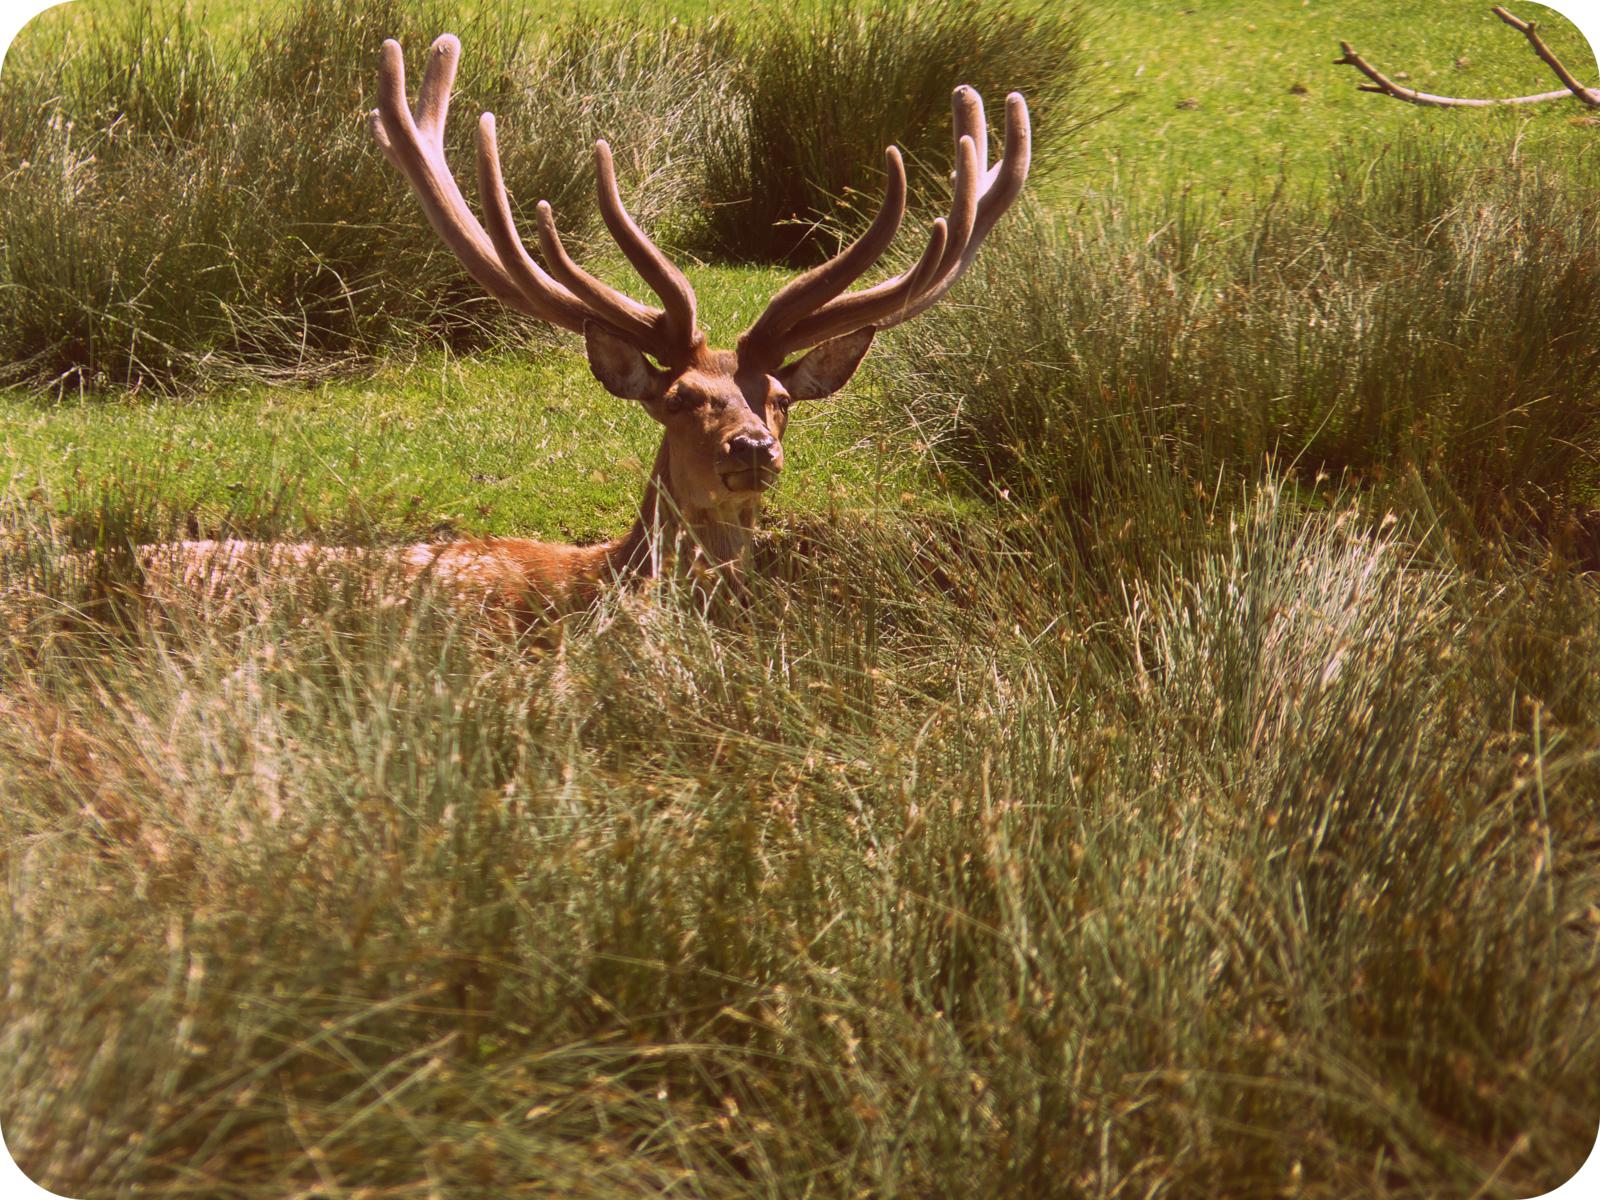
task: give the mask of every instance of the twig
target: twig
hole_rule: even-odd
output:
[[[1574,95],[1589,108],[1600,108],[1600,89],[1588,88],[1578,82],[1538,35],[1536,23],[1519,19],[1502,7],[1496,5],[1492,10],[1501,20],[1523,34],[1538,57],[1547,64],[1565,86],[1562,90],[1510,97],[1477,98],[1436,95],[1403,86],[1374,68],[1346,42],[1341,41],[1342,56],[1334,61],[1336,65],[1352,65],[1372,82],[1359,85],[1360,90],[1383,94],[1408,103],[1428,107],[1492,107],[1541,103]]]
[[[1581,85],[1538,35],[1536,22],[1520,20],[1501,6],[1494,6],[1491,11],[1503,21],[1525,35],[1536,55],[1547,64],[1568,90],[1588,107],[1600,107],[1600,90]]]

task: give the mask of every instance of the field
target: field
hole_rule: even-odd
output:
[[[1518,111],[1426,111],[1357,91],[1339,39],[1421,89],[1484,96],[1554,87],[1524,42],[1475,2],[982,4],[810,3],[718,15],[710,5],[303,2],[269,10],[80,3],[26,31],[0,76],[0,864],[0,1128],[27,1174],[68,1197],[1530,1196],[1562,1184],[1591,1152],[1600,1118],[1600,113],[1569,100]],[[386,548],[463,533],[601,540],[631,521],[657,437],[652,420],[593,381],[580,346],[480,299],[365,135],[378,41],[400,36],[412,65],[445,28],[466,47],[450,146],[469,176],[471,115],[493,107],[523,228],[546,195],[590,270],[643,293],[597,220],[584,148],[611,139],[629,204],[688,268],[712,342],[728,345],[780,285],[864,223],[886,141],[906,147],[914,200],[898,263],[947,198],[949,88],[1028,92],[1039,139],[1030,187],[946,302],[885,335],[843,395],[796,405],[745,598],[722,603],[674,575],[612,590],[552,636],[509,644],[425,590],[395,604]],[[356,549],[332,572],[252,574],[228,594],[152,601],[134,547],[193,535],[307,539]],[[1595,57],[1556,14],[1516,4],[1585,81]]]

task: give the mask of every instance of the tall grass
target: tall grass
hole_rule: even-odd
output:
[[[589,169],[591,141],[602,133],[615,141],[631,206],[651,221],[687,186],[683,138],[693,109],[716,99],[705,87],[685,87],[704,54],[689,34],[610,18],[573,16],[546,30],[512,7],[490,5],[465,18],[441,5],[394,4],[387,0],[308,0],[279,15],[265,14],[246,35],[219,36],[181,16],[159,19],[149,7],[101,19],[61,58],[54,44],[11,57],[0,88],[0,329],[0,354],[10,379],[72,387],[201,385],[237,376],[295,378],[332,369],[421,336],[459,346],[480,344],[504,325],[503,311],[480,294],[429,230],[403,183],[376,152],[363,118],[374,102],[376,49],[384,37],[399,37],[417,74],[429,42],[446,28],[461,34],[466,47],[448,145],[471,190],[473,113],[488,108],[500,114],[507,176],[524,206],[547,197],[580,242],[597,228]]]
[[[738,22],[575,11],[537,22],[513,5],[398,4],[393,0],[305,0],[227,34],[148,5],[105,14],[65,38],[24,40],[0,83],[0,380],[63,388],[200,387],[233,378],[295,379],[345,369],[422,338],[466,349],[521,328],[475,287],[430,231],[401,180],[374,148],[363,121],[374,100],[376,47],[388,36],[407,46],[415,80],[429,42],[444,29],[460,33],[465,49],[447,150],[471,193],[474,113],[488,108],[500,115],[506,176],[523,208],[548,198],[579,246],[599,230],[590,165],[592,140],[605,135],[617,150],[630,210],[667,237],[719,257],[782,259],[809,255],[824,242],[794,221],[850,220],[848,191],[870,188],[886,144],[899,139],[910,152],[919,188],[937,197],[950,161],[947,102],[955,82],[979,84],[995,101],[1012,87],[1027,90],[1042,123],[1042,164],[1064,144],[1078,61],[1076,20],[1029,8],[936,4],[820,7],[799,21],[773,7]]]
[[[883,149],[897,143],[906,154],[913,200],[927,211],[942,211],[954,158],[948,110],[955,85],[969,83],[987,99],[992,122],[1003,121],[1005,94],[1020,90],[1028,97],[1036,130],[1036,183],[1061,163],[1088,112],[1079,92],[1083,76],[1082,19],[1074,9],[1032,4],[966,4],[951,0],[918,0],[912,3],[831,1],[798,9],[769,3],[725,31],[735,104],[708,128],[704,147],[706,191],[702,236],[706,253],[742,260],[806,263],[836,248],[838,231],[869,220],[881,190]]]
[[[1600,1038],[1594,1008],[1600,600],[1591,581],[1503,564],[1488,582],[1418,558],[1408,529],[1368,521],[1343,501],[1311,513],[1271,485],[1219,504],[1214,534],[1150,570],[1128,555],[1114,606],[1037,570],[1036,545],[984,526],[825,522],[773,540],[751,608],[713,620],[671,587],[612,596],[552,653],[507,653],[427,604],[383,606],[366,585],[314,590],[266,578],[225,610],[124,611],[105,638],[62,621],[95,587],[67,542],[18,503],[0,568],[5,623],[0,820],[10,899],[0,924],[6,1014],[0,1063],[6,1143],[33,1177],[68,1195],[263,1196],[373,1188],[393,1194],[993,1195],[1334,1193],[1523,1196],[1557,1184],[1587,1154],[1600,1095]]]
[[[0,496],[0,1126],[25,1171],[68,1196],[853,1196],[1304,1195],[1521,1197],[1559,1185],[1589,1152],[1600,1107],[1600,597],[1595,578],[1499,534],[1587,526],[1595,481],[1594,191],[1509,160],[1495,171],[1394,151],[1319,206],[1271,196],[1244,217],[1091,203],[1064,222],[1007,220],[955,295],[888,341],[892,377],[939,463],[993,499],[948,518],[839,513],[778,529],[763,541],[748,603],[711,613],[672,581],[613,590],[551,645],[506,645],[423,590],[396,600],[383,551],[346,554],[311,576],[268,568],[222,596],[148,597],[133,544],[174,535],[185,517],[128,485],[88,503],[9,487]],[[96,160],[39,180],[58,216],[102,204],[109,229],[185,261],[187,229],[248,233],[181,191],[139,220],[106,197],[125,122],[149,130],[125,161],[204,181],[218,121],[208,97],[305,96],[303,113],[344,112],[353,156],[364,83],[326,9],[297,15],[328,47],[250,80],[200,36],[151,42],[132,83],[89,63],[60,86],[79,116],[26,134],[63,164],[91,145]],[[596,48],[556,38],[461,81],[479,99],[557,75],[598,112],[621,99],[581,83]],[[154,326],[155,285],[88,303],[83,346]],[[152,383],[203,375],[171,310],[172,364],[64,352],[49,370],[109,361]],[[390,314],[469,341],[485,334],[462,289]],[[51,295],[81,297],[119,262],[85,239]],[[233,526],[292,538],[293,505],[243,497]],[[430,247],[397,182],[372,172],[373,201]],[[219,340],[225,370],[281,369],[281,354]],[[626,42],[644,88],[678,43]],[[396,12],[354,41],[438,27]],[[634,170],[677,169],[652,147]]]
[[[1567,551],[1598,562],[1591,513],[1600,460],[1600,221],[1592,157],[1555,169],[1526,164],[1509,147],[1498,165],[1452,158],[1448,148],[1398,145],[1340,172],[1329,196],[1308,200],[1272,194],[1225,219],[1176,194],[1143,203],[1120,196],[1086,203],[1070,213],[1008,222],[952,299],[892,339],[894,374],[926,436],[942,437],[950,459],[984,486],[1071,508],[1112,486],[1144,496],[1153,472],[1212,489],[1219,477],[1255,476],[1270,457],[1309,481],[1320,475],[1385,485],[1420,480],[1438,519],[1455,529],[1499,528],[1578,540]]]

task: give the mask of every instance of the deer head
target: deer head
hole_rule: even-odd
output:
[[[695,294],[684,274],[652,243],[623,208],[608,143],[598,141],[594,152],[598,202],[605,226],[662,305],[643,305],[590,275],[567,254],[548,202],[537,205],[537,238],[543,265],[528,253],[516,227],[501,172],[493,114],[482,114],[477,131],[477,176],[487,230],[472,213],[444,158],[443,132],[460,51],[458,39],[448,33],[434,42],[414,112],[408,102],[401,46],[391,39],[382,46],[378,108],[371,113],[371,130],[386,156],[409,182],[434,230],[487,292],[528,315],[583,336],[592,372],[609,393],[641,404],[665,429],[645,505],[648,514],[665,523],[677,522],[711,558],[728,562],[745,556],[761,497],[783,470],[782,442],[791,404],[829,396],[846,385],[877,332],[919,315],[946,294],[970,264],[989,229],[1020,193],[1029,167],[1030,139],[1026,105],[1018,93],[1008,96],[1004,156],[992,167],[987,164],[988,138],[980,97],[969,87],[956,88],[953,106],[957,156],[951,212],[933,222],[925,250],[911,269],[870,287],[845,291],[886,253],[905,215],[907,183],[901,156],[892,146],[885,152],[887,183],[881,207],[863,235],[834,257],[784,286],[731,350],[710,349],[697,323]]]

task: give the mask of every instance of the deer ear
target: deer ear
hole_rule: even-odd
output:
[[[584,321],[584,334],[589,365],[594,376],[610,393],[621,398],[649,402],[658,398],[671,374],[651,364],[641,351],[605,326],[593,321]]]
[[[853,375],[870,347],[876,331],[874,326],[867,327],[823,342],[797,360],[781,368],[777,373],[777,377],[794,400],[819,399],[833,394],[843,387]]]

